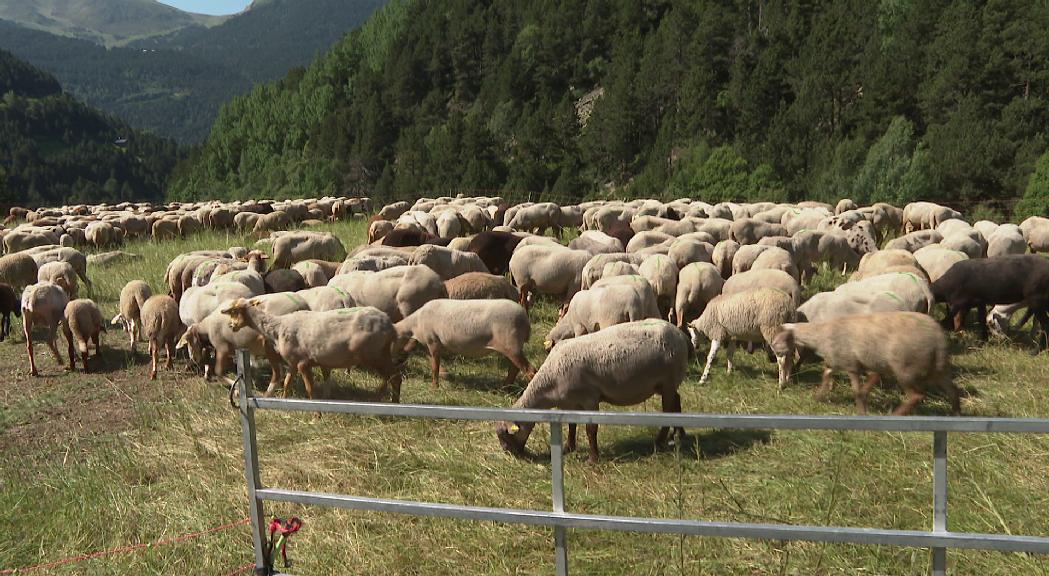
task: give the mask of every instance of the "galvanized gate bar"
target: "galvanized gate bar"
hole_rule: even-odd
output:
[[[564,513],[564,480],[563,457],[563,442],[562,425],[554,423],[550,427],[551,476],[552,490],[552,505],[554,513]],[[560,526],[554,526],[555,559],[555,573],[559,576],[567,576],[568,572],[567,562],[567,537],[565,528]]]
[[[941,547],[1049,554],[1049,538],[1040,537],[956,532],[937,533],[924,531],[727,522],[610,516],[471,506],[363,497],[272,488],[258,490],[258,496],[266,500],[358,510],[468,520],[477,520],[543,526],[559,526],[570,529],[587,529],[783,541],[802,541],[928,548]]]
[[[998,433],[1028,433],[1049,434],[1049,419],[1013,418],[903,416],[815,416],[793,415],[738,415],[638,412],[605,412],[484,408],[450,406],[374,403],[295,399],[252,398],[248,401],[257,409],[431,419],[489,421],[494,422],[510,420],[520,422],[618,425],[659,428],[664,426],[702,428],[777,430],[836,430],[869,431]]]
[[[249,504],[249,512],[255,559],[256,572],[266,566],[265,549],[266,539],[264,521],[263,501],[258,495],[258,491],[262,486],[260,480],[254,412],[249,400],[253,394],[253,380],[248,350],[238,350],[236,356],[238,378],[235,384],[239,383],[239,408],[244,448],[245,474]]]
[[[934,433],[933,446],[934,459],[933,472],[933,490],[934,496],[933,519],[933,533],[947,533],[947,432],[938,431]],[[946,547],[932,547],[932,576],[946,576]]]

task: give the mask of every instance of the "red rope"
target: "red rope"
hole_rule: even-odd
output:
[[[243,565],[224,575],[225,576],[236,576],[243,573],[247,571],[255,568],[255,563],[254,562]]]
[[[161,539],[154,542],[141,543],[89,553],[46,563],[20,568],[0,570],[0,575],[17,574],[32,572],[103,557],[142,549],[162,546],[185,541],[209,534],[248,524],[251,520],[247,517],[238,521],[201,531],[166,539]]]

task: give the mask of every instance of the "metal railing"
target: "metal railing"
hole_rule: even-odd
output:
[[[1022,433],[1049,434],[1049,419],[951,417],[789,416],[640,413],[528,410],[262,398],[253,396],[252,375],[246,350],[237,354],[246,477],[257,574],[267,574],[266,541],[263,502],[270,501],[419,516],[524,524],[554,528],[554,564],[558,576],[568,575],[567,529],[586,529],[782,541],[798,541],[930,548],[932,575],[945,576],[947,548],[1049,554],[1049,537],[957,532],[947,530],[947,433]],[[933,526],[931,531],[803,525],[748,523],[578,514],[565,511],[562,441],[562,425],[567,423],[653,427],[726,428],[748,430],[826,430],[920,432],[933,433]],[[309,492],[280,488],[265,488],[260,483],[254,415],[255,410],[270,410],[429,419],[549,423],[553,510],[495,508]]]

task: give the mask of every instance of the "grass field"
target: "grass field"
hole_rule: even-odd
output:
[[[40,378],[30,378],[21,335],[0,344],[0,372],[7,377],[0,398],[0,570],[18,568],[99,550],[179,535],[242,519],[247,513],[238,416],[227,404],[225,386],[204,381],[182,362],[150,383],[144,344],[132,355],[122,331],[106,335],[103,364],[95,374],[67,373],[39,346]],[[566,458],[567,509],[588,513],[918,529],[931,528],[931,434],[690,430],[688,440],[674,452],[654,452],[654,430],[602,427],[600,437],[602,463],[587,465],[584,451]],[[270,486],[479,505],[545,509],[550,507],[549,464],[512,458],[500,449],[491,424],[310,416],[264,412],[258,415],[263,483]],[[267,512],[302,517],[305,524],[289,548],[295,574],[551,574],[552,540],[549,530],[277,505]],[[921,550],[570,531],[570,570],[576,574],[884,574],[928,574],[928,552]],[[1049,438],[1006,435],[950,436],[950,526],[951,530],[1049,535]],[[1028,343],[982,342],[965,335],[954,340],[956,382],[964,389],[962,409],[967,416],[1049,417],[1045,388],[1047,356],[1030,357]],[[810,365],[798,384],[777,394],[775,365],[741,352],[738,372],[728,378],[720,362],[709,385],[698,387],[698,357],[682,391],[684,409],[691,412],[799,414],[853,414],[852,394],[843,379],[825,403],[812,398],[819,371]],[[243,526],[193,540],[69,565],[44,574],[226,574],[253,559],[248,528]],[[502,389],[503,359],[452,360],[439,391],[430,388],[428,361],[416,355],[407,366],[402,402],[508,407],[522,388]],[[95,298],[108,319],[115,313],[118,291],[128,279],[144,278],[159,292],[165,264],[182,251],[248,243],[243,237],[205,234],[188,241],[132,244],[124,249],[146,256],[140,261],[91,270]],[[950,574],[1015,576],[1049,573],[1049,559],[1015,554],[949,552]],[[343,399],[370,399],[378,380],[362,373],[340,373],[334,395]],[[555,306],[545,302],[533,310],[533,336],[528,356],[537,367],[544,357],[541,341],[555,319]],[[362,223],[341,223],[330,227],[349,247],[364,240]],[[876,390],[871,411],[885,414],[900,398],[895,391]],[[945,414],[947,402],[933,397],[917,409],[919,414]],[[528,446],[545,455],[547,430],[539,426]],[[658,398],[636,409],[658,411]],[[835,280],[825,273],[817,284],[827,286]]]

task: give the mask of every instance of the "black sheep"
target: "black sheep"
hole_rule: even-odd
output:
[[[20,299],[11,286],[5,283],[0,283],[0,315],[3,315],[0,319],[0,341],[2,341],[9,335],[11,320],[10,316],[12,312],[19,317],[21,316],[21,310]]]
[[[474,236],[467,247],[467,251],[477,254],[491,273],[497,275],[503,275],[508,271],[509,261],[514,251],[522,238],[510,232],[494,231],[484,231]]]
[[[965,260],[955,264],[942,276],[932,284],[932,290],[937,302],[945,302],[948,308],[945,322],[949,323],[953,317],[953,329],[959,331],[970,308],[977,307],[981,324],[983,338],[987,336],[986,307],[1001,304],[1024,303],[1028,308],[1028,313],[1038,321],[1042,331],[1039,341],[1039,350],[1046,348],[1045,332],[1049,327],[1049,260],[1037,255],[1015,255],[1001,257]]]

